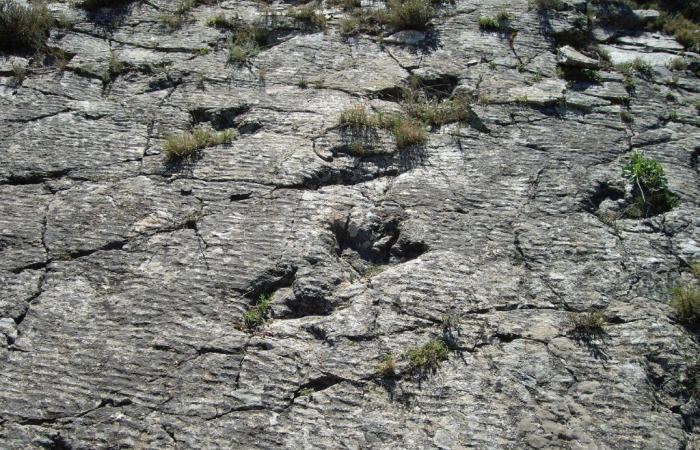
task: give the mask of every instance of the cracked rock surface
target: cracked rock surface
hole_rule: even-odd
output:
[[[674,57],[696,58],[667,35],[602,28],[588,30],[615,63],[642,58],[650,64],[654,76],[634,75],[635,89],[622,74],[570,46],[559,50],[554,36],[573,29],[587,2],[567,0],[565,10],[541,14],[524,0],[460,0],[437,7],[430,29],[386,36],[341,36],[342,8],[326,6],[327,30],[290,25],[244,64],[228,63],[227,31],[206,25],[219,12],[253,22],[265,9],[257,0],[205,2],[188,12],[181,27],[171,31],[159,19],[173,1],[132,1],[124,10],[88,12],[69,3],[49,3],[51,12],[73,21],[70,29],[53,29],[47,45],[68,55],[65,67],[36,66],[19,83],[12,75],[13,55],[0,57],[0,448],[149,449],[267,448],[690,449],[699,444],[700,406],[687,380],[700,357],[697,331],[679,324],[669,303],[669,290],[681,282],[695,283],[689,267],[700,259],[700,82],[691,70],[671,70],[665,64]],[[398,151],[392,133],[376,129],[372,154],[353,154],[339,120],[342,110],[360,105],[376,111],[399,111],[396,90],[407,86],[412,76],[443,92],[469,94],[478,123],[428,127],[426,144]],[[666,213],[643,219],[605,220],[603,211],[630,193],[621,169],[636,150],[660,162],[680,203]],[[197,157],[173,166],[162,151],[166,137],[194,127],[233,132],[233,141],[200,150]],[[435,339],[448,342],[448,358],[431,371],[412,371],[406,351]],[[600,335],[584,339],[571,332],[571,319],[599,310],[607,324]],[[243,317],[263,295],[270,298],[270,318],[258,329],[246,329]],[[509,25],[517,34],[480,30],[479,17],[495,15],[504,6],[512,16]],[[560,64],[601,69],[598,81],[564,80],[557,73]],[[376,373],[388,354],[397,361],[393,377]],[[270,7],[282,15],[291,2],[274,1]],[[116,57],[122,69],[104,77]]]

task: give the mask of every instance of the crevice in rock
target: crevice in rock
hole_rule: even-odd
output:
[[[309,392],[309,390],[314,392],[319,392],[327,389],[340,383],[346,381],[350,381],[332,374],[327,374],[320,377],[311,379],[308,382],[301,385],[294,394],[293,399],[297,398],[305,392]]]
[[[59,170],[40,173],[31,173],[19,175],[10,175],[5,182],[1,182],[0,185],[14,185],[12,186],[27,185],[42,184],[50,180],[56,180],[68,175],[70,173],[70,169],[63,169]]]
[[[83,249],[72,252],[68,254],[66,258],[60,258],[63,259],[72,260],[80,258],[89,256],[97,252],[102,251],[122,250],[126,246],[128,242],[127,240],[119,240],[110,242],[98,248],[90,249]]]
[[[191,123],[193,128],[202,123],[210,123],[213,128],[218,131],[229,129],[237,127],[240,121],[239,117],[250,110],[249,104],[240,106],[227,108],[198,108],[190,109],[189,113],[191,117]]]

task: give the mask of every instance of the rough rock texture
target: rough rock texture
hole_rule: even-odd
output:
[[[697,334],[678,323],[668,302],[670,287],[692,279],[688,267],[700,258],[699,81],[691,71],[672,71],[662,64],[684,52],[672,38],[599,29],[594,33],[617,63],[643,56],[654,64],[654,77],[637,77],[631,94],[620,73],[602,69],[600,83],[558,79],[555,33],[572,29],[586,2],[568,2],[564,11],[541,14],[524,1],[460,0],[440,8],[428,32],[405,32],[383,40],[370,36],[342,37],[339,33],[340,8],[327,8],[328,30],[292,28],[244,65],[227,64],[226,32],[205,25],[219,11],[253,21],[263,8],[252,0],[196,6],[179,29],[170,31],[158,19],[172,1],[135,2],[106,24],[110,11],[87,12],[64,3],[51,3],[51,10],[74,21],[73,29],[53,31],[48,44],[70,56],[65,68],[35,67],[20,84],[12,76],[12,56],[0,57],[0,338],[0,447],[11,449],[40,448],[423,448],[692,449],[700,415],[687,381],[698,354]],[[379,155],[348,154],[338,120],[341,110],[360,104],[390,111],[399,107],[391,94],[412,76],[477,98],[472,107],[482,126],[451,124],[430,129],[426,145],[396,153],[391,133],[377,132]],[[603,220],[600,209],[630,193],[620,170],[635,150],[660,161],[681,204],[667,213],[646,219]],[[195,125],[237,131],[232,143],[204,149],[197,159],[173,168],[161,153],[164,137]],[[405,351],[448,334],[449,356],[434,372],[410,372]],[[570,318],[600,309],[607,322],[604,333],[589,340],[571,333]],[[272,319],[256,332],[244,329],[242,316],[261,294],[272,294]],[[478,17],[494,15],[505,5],[517,35],[480,31]],[[376,367],[390,353],[398,360],[396,378],[377,376]],[[123,70],[103,79],[113,57],[123,62]],[[444,316],[459,317],[459,325],[444,332]]]

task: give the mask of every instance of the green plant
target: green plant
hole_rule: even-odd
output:
[[[368,114],[362,106],[347,108],[341,114],[339,122],[341,126],[356,128],[361,128],[374,127],[384,129],[391,131],[394,136],[397,147],[401,149],[424,143],[427,138],[426,130],[423,124],[415,119],[394,113],[386,114],[381,112],[372,115]]]
[[[229,43],[229,62],[242,63],[248,59],[255,56],[261,52],[263,47],[267,45],[267,42],[272,29],[263,21],[257,23],[240,25],[234,33]]]
[[[326,17],[323,13],[318,11],[318,6],[314,3],[308,3],[308,4],[296,7],[289,7],[287,10],[287,15],[292,18],[298,21],[304,22],[322,29],[326,28]]]
[[[631,123],[635,120],[634,119],[632,115],[629,111],[625,110],[622,110],[620,113],[621,120],[626,123]]]
[[[343,18],[340,22],[340,34],[346,37],[355,35],[360,33],[361,29],[361,24],[360,20],[354,17],[349,17],[347,18]]]
[[[172,135],[167,137],[164,145],[164,151],[169,161],[174,161],[192,156],[198,151],[204,148],[215,146],[230,142],[233,137],[232,132],[227,131],[216,133],[199,128],[191,132],[187,132],[177,135]]]
[[[441,362],[448,359],[448,348],[442,339],[434,339],[421,346],[409,349],[406,353],[409,361],[409,365],[412,370],[425,370],[427,369],[434,370],[438,368]]]
[[[258,328],[264,324],[268,319],[270,311],[270,304],[271,296],[262,294],[259,297],[256,305],[244,313],[243,317],[245,326],[250,330]]]
[[[54,21],[44,2],[38,1],[26,6],[14,0],[0,0],[0,49],[10,52],[25,52],[41,50],[45,49],[45,42],[50,29],[53,25]]]
[[[679,14],[671,15],[665,14],[660,17],[660,21],[662,28],[665,32],[674,36],[676,40],[687,48],[693,51],[696,51],[700,50],[700,26],[695,22]]]
[[[700,261],[696,262],[691,265],[691,271],[695,278],[700,279]]]
[[[676,315],[681,322],[691,325],[695,325],[700,324],[700,289],[694,286],[688,285],[675,287],[671,292],[672,296],[671,305],[674,308]]]
[[[443,316],[441,320],[441,324],[443,332],[451,332],[451,331],[459,328],[461,321],[460,317],[456,315],[452,314],[448,314]]]
[[[672,59],[667,63],[667,67],[672,70],[686,70],[688,67],[688,62],[685,58],[681,57],[677,57]]]
[[[388,8],[389,22],[394,28],[399,30],[408,29],[412,29],[421,30],[427,28],[434,13],[430,0],[389,0],[387,4]]]
[[[484,16],[479,16],[478,22],[480,29],[490,31],[496,31],[501,29],[499,21],[495,18]]]
[[[210,4],[215,2],[215,0],[181,0],[173,11],[162,13],[158,18],[171,29],[176,29],[181,27],[188,13],[199,4]]]
[[[221,13],[212,17],[207,21],[207,25],[211,27],[230,29],[235,29],[238,22],[238,18],[231,18],[227,17],[224,13]]]
[[[123,62],[118,59],[114,54],[110,54],[110,56],[107,69],[102,73],[101,78],[104,83],[107,83],[113,79],[124,70],[124,66]]]
[[[623,169],[623,176],[633,184],[634,196],[633,204],[626,214],[629,217],[644,217],[666,211],[677,205],[678,200],[677,196],[668,190],[668,182],[663,167],[657,162],[637,152],[633,154],[630,161]]]
[[[376,367],[376,374],[384,378],[393,378],[396,374],[396,363],[394,357],[390,355],[387,355],[380,364]]]
[[[634,71],[644,78],[649,79],[653,77],[654,72],[653,68],[650,63],[640,58],[636,58],[630,62],[621,64],[616,67],[620,72],[627,76],[631,76]]]
[[[313,388],[309,387],[303,387],[305,388],[300,388],[297,392],[297,397],[309,397],[313,395],[316,391]]]

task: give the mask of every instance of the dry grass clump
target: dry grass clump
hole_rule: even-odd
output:
[[[50,29],[55,22],[44,2],[36,1],[29,6],[25,6],[13,0],[0,0],[0,49],[10,52],[30,52],[44,49],[46,40]]]
[[[169,161],[175,161],[190,157],[200,150],[205,148],[223,144],[231,141],[233,137],[232,132],[226,131],[218,133],[198,128],[191,132],[187,132],[177,135],[167,136],[164,147],[164,151]]]

